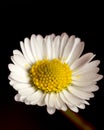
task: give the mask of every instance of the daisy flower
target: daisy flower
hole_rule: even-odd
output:
[[[99,60],[92,60],[95,56],[95,54],[91,53],[87,53],[81,56],[82,53],[84,48],[84,42],[80,40],[82,39],[76,37],[73,35],[69,37],[66,33],[63,33],[63,34],[55,36],[55,34],[48,35],[44,38],[40,35],[35,35],[33,34],[30,39],[25,37],[24,42],[20,42],[21,51],[17,50],[13,50],[13,56],[11,56],[12,63],[9,64],[8,67],[10,71],[9,78],[8,76],[10,85],[18,92],[14,99],[17,101],[24,102],[25,104],[32,105],[45,106],[46,104],[48,114],[52,114],[57,110],[61,110],[65,111],[69,109],[75,112],[78,112],[80,107],[80,109],[84,109],[85,105],[89,105],[89,104],[88,100],[93,97],[94,97],[94,93],[93,92],[98,90],[97,81],[101,80],[103,76],[97,73],[100,71],[98,66],[100,62]]]

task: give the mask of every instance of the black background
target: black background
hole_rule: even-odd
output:
[[[7,64],[11,62],[10,57],[12,54],[13,49],[20,49],[19,41],[23,41],[25,37],[29,37],[33,34],[40,34],[44,36],[48,34],[54,33],[59,36],[61,33],[66,32],[69,36],[73,34],[85,41],[85,48],[83,54],[88,52],[92,52],[96,54],[95,59],[101,60],[100,69],[100,74],[104,74],[103,68],[104,64],[104,60],[103,59],[104,55],[103,46],[104,42],[103,38],[104,36],[103,29],[104,31],[103,18],[103,11],[100,3],[82,3],[84,4],[71,3],[61,2],[57,3],[53,1],[42,3],[43,2],[35,3],[37,2],[32,3],[16,4],[2,4],[0,8],[0,130],[40,130],[55,130],[60,129],[69,130],[79,130],[74,124],[58,111],[53,115],[47,114],[45,107],[31,106],[27,106],[23,103],[15,102],[14,97],[17,92],[9,85],[8,77],[9,73]],[[90,100],[90,106],[86,106],[86,110],[80,110],[79,113],[80,116],[94,125],[96,129],[100,130],[104,129],[103,125],[104,109],[104,86],[103,88],[104,83],[102,78],[102,80],[98,82],[99,87],[100,87],[99,91],[95,92],[95,98]]]

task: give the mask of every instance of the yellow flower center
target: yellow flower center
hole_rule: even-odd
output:
[[[51,60],[44,59],[44,60],[37,61],[36,63],[32,65],[31,69],[29,71],[30,76],[32,85],[41,90],[48,93],[49,92],[57,92],[55,93],[59,92],[68,87],[69,84],[71,84],[72,78],[71,79],[72,75],[72,72],[69,67],[66,63],[62,63],[59,59],[55,59]]]

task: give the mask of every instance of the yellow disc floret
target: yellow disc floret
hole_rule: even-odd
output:
[[[44,60],[37,61],[36,63],[32,65],[31,69],[29,71],[30,76],[31,80],[31,82],[36,88],[41,90],[45,92],[59,92],[68,87],[69,83],[70,85],[72,80],[71,76],[72,78],[72,73],[69,67],[66,63],[62,63],[59,59],[55,59],[51,60],[44,59]]]

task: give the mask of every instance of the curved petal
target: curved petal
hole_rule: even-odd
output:
[[[16,49],[17,50],[13,50],[13,54],[16,55],[14,54],[18,55],[23,56],[23,55],[20,51]]]
[[[21,94],[16,94],[14,98],[16,102],[17,101],[24,102],[24,101],[26,97],[24,96],[19,95]]]
[[[26,60],[30,65],[31,63],[31,61],[29,59],[25,49],[24,43],[21,41],[20,42],[20,46],[24,56]]]
[[[92,54],[94,53],[88,53],[86,54],[85,54],[75,61],[70,67],[71,69],[75,71],[75,70],[80,68],[84,66],[85,64],[89,62],[93,59],[95,55]]]
[[[45,94],[43,94],[40,99],[37,103],[37,105],[42,106],[46,105],[45,104],[45,100],[44,97],[45,99]]]
[[[45,103],[48,107],[49,105],[49,93],[46,93],[45,98]]]
[[[47,112],[50,114],[54,114],[56,110],[56,109],[51,107],[47,107]]]
[[[78,111],[79,113],[79,109],[75,106],[70,107],[69,105],[69,108],[73,111],[77,113]]]
[[[30,84],[25,83],[21,83],[16,82],[13,84],[13,88],[16,90],[25,89],[32,87]],[[35,88],[34,89],[35,91]]]
[[[82,67],[82,69],[75,71],[74,70],[72,75],[75,76],[79,77],[79,75],[85,75],[89,73],[95,73],[95,74],[99,72],[100,69],[97,67],[89,68],[91,67]],[[86,65],[85,64],[85,66],[86,66]]]
[[[23,74],[28,75],[27,70],[24,69],[26,68],[20,67],[20,66],[16,64],[17,65],[12,64],[8,64],[8,67],[11,72],[14,72],[18,74],[22,73]]]
[[[74,44],[75,38],[75,36],[73,35],[69,37],[63,52],[62,57],[61,57],[64,62],[68,57],[68,56],[71,51]]]
[[[89,105],[91,104],[87,101],[85,100],[81,103],[87,104],[85,105]]]
[[[30,60],[32,64],[33,62],[34,64],[35,60],[32,53],[31,44],[29,39],[27,38],[25,38],[24,41],[24,45],[25,51],[29,60]]]
[[[76,106],[81,109],[85,109],[85,104],[81,104],[83,103],[80,104]]]
[[[52,92],[51,92],[49,96],[49,106],[51,107],[55,107],[56,99],[56,94]]]
[[[68,101],[63,92],[63,91],[60,93],[59,93],[61,100],[69,106],[72,107],[74,105]]]
[[[81,87],[85,86],[86,87],[92,85],[94,85],[98,82],[94,81],[82,81],[84,82],[77,81],[73,81],[73,83],[71,83],[75,86],[81,86]]]
[[[39,44],[37,40],[37,37],[34,35],[32,35],[31,38],[31,48],[35,61],[40,60],[42,60],[43,57],[41,52],[42,48],[41,43]],[[39,40],[39,39],[38,38],[38,40]]]
[[[93,97],[94,97],[94,94],[89,92],[82,91],[73,86],[69,86],[71,87],[68,87],[68,90],[74,95],[82,99],[84,99],[88,100]]]
[[[15,80],[10,80],[9,83],[12,87],[16,82]]]
[[[101,75],[94,73],[86,73],[88,74],[83,74],[76,76],[72,76],[72,80],[75,81],[83,81],[81,82],[86,81],[88,82],[95,81],[99,78],[102,78]]]
[[[46,53],[45,51],[46,55],[46,59],[47,57],[50,61],[52,58],[52,45],[51,36],[49,35],[50,36],[46,36],[44,40],[45,41]]]
[[[17,74],[13,72],[14,73],[11,72],[8,78],[11,79],[13,79],[19,82],[24,83],[29,83],[30,79],[27,75],[22,75],[24,74],[21,75]]]
[[[27,97],[27,101],[31,101],[29,102],[33,105],[37,104],[40,99],[41,98],[43,94],[42,91],[38,90],[34,92],[34,93]]]
[[[97,67],[100,63],[100,61],[98,60],[97,60],[90,62],[86,63],[83,67],[80,68],[75,71],[73,71],[73,74],[79,74],[86,73],[93,72],[97,73],[99,70],[99,68]]]
[[[83,51],[84,47],[84,42],[80,42],[80,40],[81,39],[77,38],[76,37],[75,42],[70,53],[69,54],[65,62],[69,64],[70,65],[77,59],[79,58]]]
[[[15,53],[15,55],[11,57],[11,59],[15,65],[18,65],[24,68],[29,68],[30,66],[30,65],[25,59],[23,56],[17,55]]]
[[[52,59],[57,58],[59,58],[60,50],[60,44],[61,46],[60,41],[60,36],[56,36],[54,39],[54,41],[52,43]]]
[[[91,92],[97,91],[99,88],[97,85],[92,85],[90,86],[85,87],[87,86],[80,87],[82,86],[78,87],[80,86],[73,86],[82,91]]]
[[[81,99],[75,96],[66,90],[63,90],[64,95],[68,101],[72,103],[74,105],[80,104],[81,100]]]
[[[61,41],[60,46],[60,52],[59,56],[61,59],[64,49],[69,37],[66,33],[62,33],[61,38],[61,40],[60,43]]]
[[[16,102],[17,101],[20,101],[20,97],[21,95],[20,94],[16,94],[14,98]]]
[[[57,93],[56,96],[56,108],[58,109],[62,109],[60,110],[66,111],[67,110],[67,106],[65,104],[61,99],[59,93]]]
[[[29,87],[24,89],[19,89],[19,94],[23,96],[28,96],[34,93],[35,91],[33,87]]]
[[[42,60],[44,58],[44,54],[43,45],[43,41],[44,41],[42,36],[41,35],[37,35],[36,39],[37,41],[38,47],[39,45],[39,51],[40,49],[39,53],[41,53]]]

